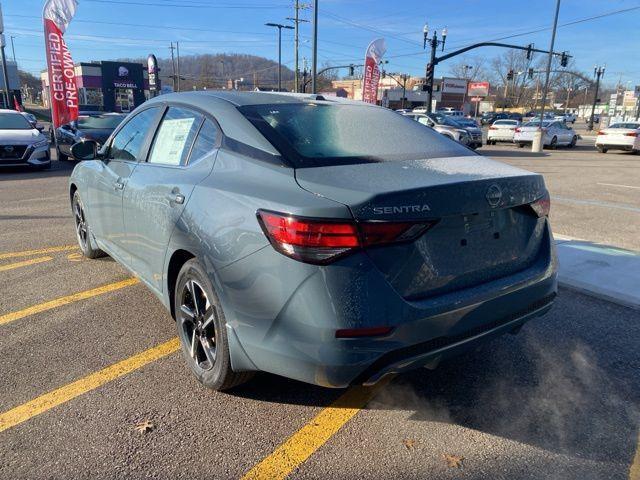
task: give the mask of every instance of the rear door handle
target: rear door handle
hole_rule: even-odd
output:
[[[171,203],[179,204],[183,204],[185,200],[185,196],[179,193],[172,193],[168,195],[168,198]]]
[[[114,187],[117,190],[123,190],[125,185],[124,183],[125,182],[120,179],[119,179],[115,182]]]

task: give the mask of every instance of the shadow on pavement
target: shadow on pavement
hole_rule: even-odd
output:
[[[0,167],[0,182],[5,181],[28,180],[65,176],[69,177],[77,162],[71,161],[61,162],[53,160],[50,169],[41,170],[25,167]]]
[[[517,148],[507,150],[505,149],[493,149],[484,147],[476,152],[484,156],[493,157],[519,157],[523,158],[546,157],[550,155],[546,152],[532,152],[530,148],[525,148],[521,149]]]
[[[630,463],[636,446],[640,413],[640,359],[637,346],[640,341],[640,312],[590,298],[564,289],[554,307],[544,318],[535,319],[516,336],[507,335],[486,344],[475,351],[442,364],[434,371],[422,369],[398,376],[369,403],[367,409],[412,411],[411,420],[450,423],[531,445],[553,452],[601,461]],[[261,401],[325,407],[344,391],[321,388],[267,374],[259,374],[249,383],[232,391],[232,395]]]

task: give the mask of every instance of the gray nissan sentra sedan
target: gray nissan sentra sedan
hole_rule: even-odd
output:
[[[246,381],[256,371],[264,371],[328,387],[375,383],[386,374],[421,367],[433,368],[443,359],[505,332],[515,333],[528,320],[548,311],[557,292],[556,261],[548,217],[550,199],[541,176],[485,158],[424,126],[384,108],[314,95],[246,92],[192,92],[157,96],[131,113],[99,151],[91,140],[74,145],[72,152],[83,161],[75,167],[68,187],[82,253],[91,259],[107,253],[141,279],[159,297],[175,318],[185,360],[199,381],[212,389],[225,390]]]

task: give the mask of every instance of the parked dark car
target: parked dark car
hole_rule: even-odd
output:
[[[508,113],[504,112],[486,112],[482,114],[481,121],[481,125],[488,125],[493,124],[497,120],[506,119],[510,118]]]
[[[94,140],[100,145],[104,144],[111,134],[126,116],[125,114],[111,113],[100,113],[96,114],[81,114],[78,118],[78,120],[60,127],[55,132],[55,136],[57,156],[58,160],[63,161],[68,160],[71,156],[71,146],[74,144],[83,140]],[[53,135],[50,139],[54,140]]]
[[[509,113],[508,115],[508,119],[515,120],[522,122],[523,118],[523,115],[519,113]]]
[[[90,139],[72,146],[78,162],[71,176],[68,189],[80,250],[91,259],[106,253],[130,270],[159,298],[174,317],[184,359],[197,379],[207,387],[224,391],[249,379],[254,371],[264,371],[327,387],[373,384],[386,375],[436,364],[500,334],[518,331],[525,322],[550,310],[557,290],[555,249],[548,217],[550,201],[543,176],[483,157],[412,119],[382,107],[316,95],[225,91],[171,93],[151,99],[133,111],[99,151]]]

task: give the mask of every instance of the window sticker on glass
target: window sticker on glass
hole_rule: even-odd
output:
[[[187,154],[191,143],[187,141],[189,138],[189,134],[196,118],[190,118],[168,119],[164,119],[161,125],[155,140],[153,150],[149,162],[173,165],[179,165],[183,163],[183,159]]]

